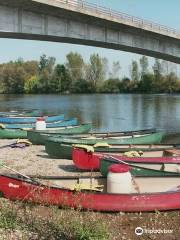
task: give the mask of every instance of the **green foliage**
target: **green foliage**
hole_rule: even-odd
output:
[[[7,229],[12,230],[16,228],[17,226],[17,221],[16,223],[17,215],[17,211],[13,208],[9,206],[4,205],[4,207],[1,206],[0,215],[0,229]]]
[[[1,80],[3,87],[4,93],[23,93],[24,87],[25,72],[22,66],[17,63],[7,63],[3,68],[1,72],[3,77],[2,78],[2,82]]]
[[[141,79],[139,83],[138,84],[138,88],[140,92],[145,93],[149,93],[154,92],[155,86],[155,82],[154,75],[151,73],[145,73],[147,74],[143,74],[141,77]]]
[[[138,65],[137,61],[132,61],[131,72],[131,79],[133,83],[134,81],[135,85],[139,80],[139,74]]]
[[[106,221],[102,219],[101,224],[93,212],[88,212],[84,214],[80,214],[80,212],[68,209],[64,211],[57,208],[47,208],[40,206],[32,206],[29,204],[18,203],[14,203],[8,202],[1,200],[0,221],[0,228],[5,232],[12,231],[21,233],[21,235],[25,235],[20,239],[40,239],[63,240],[75,239],[78,240],[108,240],[109,238],[108,230],[106,226]]]
[[[66,67],[69,73],[70,80],[69,82],[70,86],[68,87],[72,88],[70,90],[74,88],[74,85],[76,81],[83,78],[84,74],[84,61],[81,55],[77,53],[70,52],[66,57],[67,60]]]
[[[50,85],[51,92],[56,93],[64,93],[68,91],[69,91],[69,86],[71,81],[69,73],[66,67],[63,65],[58,64],[55,68],[52,77]]]
[[[47,57],[46,55],[42,55],[39,61],[25,61],[20,58],[15,61],[11,61],[0,65],[0,93],[12,93],[21,94],[54,93],[58,94],[71,93],[94,93],[98,92],[109,93],[180,93],[180,81],[179,79],[172,69],[173,66],[167,62],[156,59],[152,68],[153,72],[149,70],[148,58],[146,56],[142,56],[138,62],[133,60],[130,69],[131,79],[126,77],[120,78],[120,71],[121,67],[119,61],[113,62],[111,69],[109,69],[108,60],[99,56],[98,54],[93,54],[91,55],[88,63],[85,63],[81,55],[75,52],[71,52],[66,56],[67,60],[65,64],[56,64],[56,59],[53,57]],[[110,75],[109,79],[105,78]]]
[[[90,62],[87,66],[86,79],[88,79],[92,84],[95,90],[96,89],[98,92],[99,86],[100,88],[105,77],[105,70],[104,65],[105,63],[103,58],[102,58],[97,54],[92,54],[90,57]]]
[[[142,56],[140,59],[141,74],[141,77],[146,74],[147,74],[148,70],[148,64],[149,66],[148,62],[148,58],[146,56]]]
[[[133,86],[133,82],[128,78],[124,77],[120,83],[119,85],[119,89],[121,93],[127,93],[131,92]]]
[[[73,88],[73,92],[76,93],[91,93],[95,92],[94,86],[93,86],[91,82],[89,82],[84,79],[80,79],[76,81]]]
[[[37,76],[35,75],[36,76],[31,76],[30,78],[25,80],[24,88],[24,92],[28,94],[33,93],[37,93],[38,86],[38,82],[39,80]]]
[[[155,79],[155,80],[159,81],[157,80],[161,79],[162,73],[162,67],[161,63],[159,59],[155,59],[155,61],[153,67],[153,68]]]
[[[107,240],[109,239],[105,225],[101,223],[101,225],[98,221],[95,221],[87,223],[83,223],[79,224],[78,222],[75,222],[74,227],[74,239],[79,240],[98,240],[96,239],[103,240]]]
[[[101,87],[101,92],[106,93],[119,93],[120,89],[119,90],[120,85],[120,81],[117,77],[116,79],[109,79],[105,81],[102,88]]]

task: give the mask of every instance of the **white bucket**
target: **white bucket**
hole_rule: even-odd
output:
[[[116,165],[117,165],[117,169],[119,164],[115,164],[110,167],[109,172],[107,178],[107,192],[110,193],[131,193],[132,189],[132,178],[131,174],[127,168],[123,170],[122,170],[119,165],[119,172],[116,168],[115,172],[112,167]],[[128,167],[127,165],[126,167]]]
[[[37,118],[35,128],[37,130],[46,130],[46,123],[44,119],[45,118]]]

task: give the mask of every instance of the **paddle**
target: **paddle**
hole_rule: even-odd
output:
[[[0,167],[3,167],[21,176],[31,181],[39,184],[39,182],[32,178],[17,171],[7,166],[2,162],[0,162]]]
[[[103,156],[108,159],[111,158],[111,159],[116,161],[116,163],[120,163],[118,162],[131,166],[133,165],[129,164],[128,163],[118,159],[119,158],[116,158],[110,155],[111,156],[105,155]]]
[[[4,148],[13,146],[15,143],[11,143],[11,144],[4,145],[0,147],[0,149],[3,149]]]
[[[33,144],[28,141],[23,139],[22,140],[18,139],[17,141],[10,144],[5,145],[0,147],[0,149],[2,149],[8,147],[15,147],[17,143],[18,144],[26,144],[24,145],[29,146]]]

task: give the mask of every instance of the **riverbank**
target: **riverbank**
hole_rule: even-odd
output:
[[[77,175],[77,171],[71,160],[59,159],[53,159],[48,156],[45,151],[45,147],[43,146],[30,146],[22,149],[18,148],[2,147],[10,144],[16,142],[16,140],[0,140],[1,161],[6,165],[11,168],[15,169],[17,171],[21,172],[22,174],[29,175],[52,176],[56,175],[57,176]],[[13,173],[5,168],[1,168],[0,173]],[[88,175],[88,173],[82,173],[81,171],[81,174],[86,175]]]
[[[149,213],[112,213],[114,214],[76,211],[72,209],[59,209],[56,207],[47,207],[35,205],[8,201],[2,198],[0,202],[1,209],[0,214],[0,239],[7,240],[30,240],[28,239],[37,240],[41,239],[64,240],[76,240],[80,239],[89,240],[119,240],[123,239],[130,240],[134,240],[138,239],[134,232],[136,227],[141,227],[150,230],[169,230],[169,232],[165,234],[151,233],[144,234],[142,239],[145,240],[147,239],[180,240],[180,230],[179,226],[180,218],[180,211],[161,212]],[[51,175],[78,175],[72,161],[68,160],[52,159],[48,157],[44,150],[44,146],[31,146],[24,149],[1,148],[1,161],[9,167],[26,175],[42,175],[46,176]],[[0,147],[7,145],[16,141],[12,140],[0,140]],[[4,168],[0,168],[0,173],[12,173],[12,172]],[[89,173],[78,172],[78,174],[89,175]]]

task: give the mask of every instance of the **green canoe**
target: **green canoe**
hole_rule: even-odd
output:
[[[75,126],[71,126],[58,128],[52,129],[48,129],[44,131],[30,130],[27,132],[27,136],[30,141],[34,144],[39,145],[44,145],[46,140],[50,137],[58,135],[66,135],[87,133],[91,130],[92,126],[91,122],[86,124],[83,124]]]
[[[156,170],[154,169],[148,168],[148,163],[146,167],[137,166],[136,164],[128,164],[131,168],[131,170],[130,171],[133,176],[141,176],[146,177],[146,176],[150,177],[165,176],[180,176],[180,173],[178,172],[172,172],[160,170]],[[102,159],[101,158],[100,165],[100,170],[101,174],[105,177],[107,177],[108,171],[108,169],[111,165],[115,164],[119,164],[118,163],[117,161],[106,158]]]
[[[19,139],[17,138],[23,139],[27,139],[27,131],[22,129],[0,129],[0,139]]]
[[[125,144],[148,144],[159,143],[161,140],[164,134],[162,133],[153,133],[155,134],[151,134],[144,136],[140,137],[128,138],[125,137],[123,142],[123,138],[119,139],[115,138],[114,139],[110,138],[105,140],[90,139],[67,139],[58,137],[58,138],[53,137],[49,138],[48,139],[45,143],[45,148],[47,153],[51,156],[64,159],[72,159],[72,144],[73,144],[93,145],[100,142],[101,143],[116,144],[120,144],[118,145]],[[118,151],[117,147],[116,149],[108,148],[106,146],[106,150],[110,152],[114,150],[114,151]],[[104,147],[99,147],[99,151],[104,151]],[[122,149],[123,152],[128,150],[127,149],[129,148],[124,148],[126,149]],[[140,146],[140,150],[143,149]],[[133,151],[133,148],[129,149]]]
[[[164,135],[164,133],[162,132],[158,132],[156,133],[141,135],[136,135],[112,137],[100,138],[91,137],[87,138],[71,138],[66,136],[64,137],[61,136],[57,137],[52,137],[51,136],[50,141],[61,143],[78,144],[90,145],[94,145],[98,143],[116,144],[154,144],[159,143],[161,142]]]

